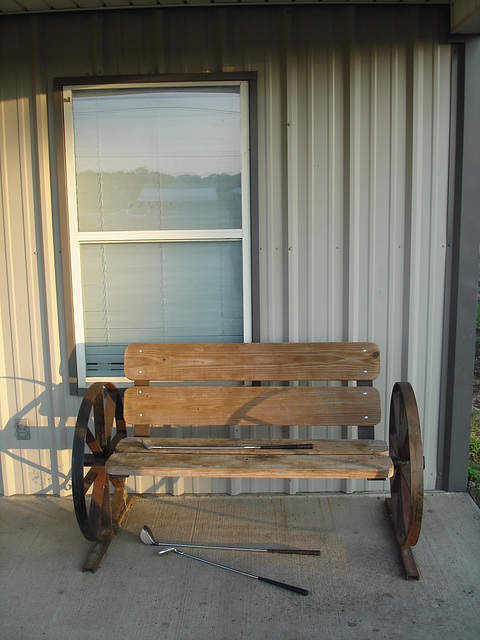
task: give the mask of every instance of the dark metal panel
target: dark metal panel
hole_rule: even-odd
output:
[[[480,198],[478,178],[480,174],[480,127],[478,116],[480,109],[480,87],[478,80],[480,65],[480,37],[467,41],[465,47],[459,45],[457,51],[457,92],[456,145],[452,183],[452,240],[450,282],[450,303],[446,336],[447,345],[444,387],[445,415],[443,465],[438,484],[442,489],[450,491],[465,491],[467,484],[467,472],[470,429],[475,333],[475,317],[477,301],[477,276],[480,236],[480,219],[478,205]]]

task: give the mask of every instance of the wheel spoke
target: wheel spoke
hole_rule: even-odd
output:
[[[102,388],[100,392],[96,395],[93,408],[94,414],[95,433],[96,439],[102,449],[106,446],[107,438],[106,440],[105,426],[104,403],[104,393]]]
[[[402,515],[403,529],[406,537],[408,533],[411,516],[411,499],[410,490],[406,482],[404,474],[400,471],[399,475],[400,479],[400,484],[401,490],[400,490],[402,509]]]
[[[397,426],[399,423],[399,394],[395,392],[392,395],[391,409],[390,414],[390,442],[392,445],[394,454],[398,456],[398,433]]]
[[[115,398],[113,392],[108,392],[106,396],[105,403],[105,409],[104,413],[105,421],[105,434],[106,442],[109,442],[112,434],[113,428],[114,418],[115,420],[116,404]]]
[[[410,465],[406,464],[399,467],[397,472],[401,479],[400,481],[407,489],[409,494],[411,494],[411,487],[412,483],[411,480]]]
[[[389,446],[390,451],[390,455],[393,457],[398,457],[398,446],[396,434],[392,433],[391,432],[389,438],[389,442],[390,448]]]
[[[392,396],[393,408],[393,413],[394,423],[397,427],[398,426],[400,422],[400,396],[399,392],[394,392]],[[397,435],[398,437],[398,433],[396,431]]]
[[[410,461],[410,442],[409,433],[407,430],[407,432],[404,439],[403,444],[399,452],[400,459],[404,461]]]
[[[405,442],[407,438],[408,430],[408,425],[406,417],[405,409],[403,401],[400,404],[399,421],[397,426],[398,440],[398,451],[399,455],[402,460],[409,459],[403,457],[402,453],[405,448]]]
[[[103,500],[103,485],[104,469],[101,469],[97,475],[93,484],[93,490],[90,499],[90,507],[88,517],[90,526],[98,540],[98,536],[100,528],[100,511]]]
[[[397,521],[398,507],[399,485],[399,478],[397,472],[392,479],[391,490],[391,496],[392,514],[394,521],[395,526]]]
[[[84,479],[84,493],[86,494],[90,488],[92,484],[96,479],[100,471],[101,471],[104,465],[98,465],[92,466],[85,476]]]
[[[101,538],[104,533],[105,525],[108,519],[105,513],[105,508],[109,502],[109,484],[108,477],[105,471],[105,467],[101,467],[97,476],[93,484],[93,491],[91,496],[91,500],[89,518],[90,524],[92,528],[97,534],[98,538]]]
[[[87,426],[85,440],[88,447],[93,454],[98,454],[103,455],[103,451],[100,445],[95,437]]]

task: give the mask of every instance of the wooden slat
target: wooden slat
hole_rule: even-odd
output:
[[[277,439],[242,439],[220,438],[155,438],[125,438],[119,442],[116,448],[116,452],[145,453],[158,453],[158,450],[145,448],[142,443],[143,439],[147,444],[158,446],[191,447],[235,447],[247,445],[268,446],[311,444],[312,449],[291,450],[281,449],[257,449],[245,451],[250,455],[276,455],[280,453],[288,455],[378,455],[388,456],[388,445],[385,441],[375,440],[328,440],[324,439],[312,440]],[[221,448],[217,451],[212,449],[207,452],[177,448],[170,450],[163,450],[162,453],[170,454],[183,453],[195,455],[199,453],[218,455],[238,455],[239,449],[226,450]]]
[[[380,355],[378,345],[368,342],[360,343],[279,343],[165,344],[132,344],[125,349],[125,375],[132,380],[171,381],[248,381],[373,380],[378,377],[380,370]]]
[[[262,478],[280,477],[289,478],[352,478],[385,479],[393,475],[393,466],[390,458],[386,456],[372,455],[349,456],[333,455],[251,455],[240,454],[236,455],[176,454],[154,453],[147,451],[143,453],[114,453],[105,464],[107,473],[120,476],[137,475],[165,477],[207,477]]]
[[[133,387],[126,390],[124,400],[124,413],[126,422],[134,424],[198,426],[237,425],[276,425],[280,426],[299,425],[303,426],[326,425],[344,426],[353,425],[374,425],[380,421],[381,413],[379,392],[374,388],[340,387],[212,387]]]

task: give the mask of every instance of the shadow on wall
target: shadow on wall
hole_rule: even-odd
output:
[[[0,382],[11,385],[20,405],[22,395],[34,398],[13,415],[0,429],[0,452],[2,456],[0,471],[0,493],[9,494],[51,494],[58,495],[71,492],[71,453],[77,414],[81,401],[86,389],[78,389],[76,382],[76,352],[72,350],[68,359],[68,376],[62,364],[59,372],[64,381],[58,384],[47,383],[37,379],[8,376],[0,377]],[[21,395],[17,391],[17,385],[22,386]]]
[[[49,493],[58,494],[71,491],[71,472],[70,453],[75,428],[66,424],[73,416],[52,417],[52,395],[63,395],[66,384],[48,385],[38,380],[14,377],[3,377],[2,381],[14,381],[14,383],[30,384],[35,387],[35,398],[9,419],[0,431],[0,451],[3,457],[1,472],[3,489],[6,494],[7,485],[15,484],[14,493],[38,494]],[[36,424],[32,424],[32,413],[36,416]],[[69,464],[64,459],[68,450]],[[68,466],[68,473],[63,469]],[[12,474],[7,481],[7,474]],[[43,391],[38,393],[43,386]],[[44,416],[43,421],[39,416]]]

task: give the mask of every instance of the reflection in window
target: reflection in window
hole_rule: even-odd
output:
[[[240,91],[238,86],[219,89],[160,89],[126,90],[120,95],[107,91],[73,91],[73,99],[78,225],[80,231],[144,229],[204,229],[241,227],[241,148]]]

